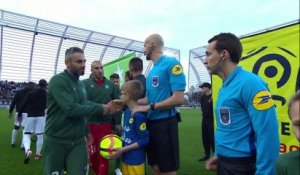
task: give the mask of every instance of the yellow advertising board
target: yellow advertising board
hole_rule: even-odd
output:
[[[297,23],[287,26],[286,26],[269,31],[246,37],[241,39],[243,47],[243,54],[239,65],[243,67],[244,69],[252,72],[263,78],[268,85],[275,103],[279,125],[280,143],[281,141],[280,153],[285,153],[293,150],[300,149],[299,142],[296,140],[291,123],[288,116],[287,109],[288,103],[291,97],[299,87],[300,78],[299,33],[300,24]],[[221,79],[216,76],[212,76],[213,86],[213,96],[215,100],[217,98],[217,94],[222,83]]]

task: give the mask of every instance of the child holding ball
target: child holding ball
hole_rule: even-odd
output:
[[[125,83],[121,88],[122,92],[121,98],[122,102],[128,107],[124,111],[124,124],[122,133],[123,147],[116,150],[115,154],[111,155],[110,158],[116,158],[122,156],[122,171],[123,175],[145,175],[145,147],[149,141],[149,132],[147,128],[147,124],[146,123],[147,117],[146,113],[142,112],[136,112],[132,114],[132,111],[135,111],[137,104],[137,100],[141,98],[143,94],[143,86],[140,81],[136,80],[132,80]]]

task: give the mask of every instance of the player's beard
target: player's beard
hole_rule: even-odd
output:
[[[104,75],[102,74],[104,73],[99,73],[98,77],[96,77],[100,80],[103,80]]]
[[[85,69],[84,68],[79,70],[78,69],[78,74],[79,76],[84,75]]]
[[[152,49],[147,55],[145,52],[146,56],[146,60],[151,60],[153,52]]]
[[[73,70],[75,69],[71,70],[73,69],[69,69],[69,72],[73,74],[74,75],[79,76],[84,75],[84,73],[85,69],[83,68],[84,69]]]
[[[77,71],[76,69],[76,73],[79,77],[80,76],[84,75],[85,69],[85,67],[83,67],[79,68]]]

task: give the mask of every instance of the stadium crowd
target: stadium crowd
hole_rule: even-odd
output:
[[[22,89],[23,89],[25,84],[27,83],[25,82],[19,82],[9,81],[5,80],[7,81],[0,81],[0,100],[3,101],[10,101],[12,100],[14,95],[17,90]]]
[[[0,81],[0,103],[3,104],[7,104],[9,105],[13,98],[16,92],[17,91],[24,88],[26,84],[26,82],[18,82],[10,81],[4,80],[6,81]],[[200,103],[200,98],[201,100],[202,92],[199,90],[195,90],[197,91],[190,91],[186,92],[185,99],[183,106],[186,107],[191,107],[196,108],[194,107],[199,107]]]

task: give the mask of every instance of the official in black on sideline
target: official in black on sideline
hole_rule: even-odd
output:
[[[209,159],[211,152],[213,155],[214,151],[214,129],[213,110],[213,105],[211,91],[211,84],[206,82],[199,86],[202,90],[203,95],[202,96],[200,101],[202,113],[202,139],[204,150],[205,155],[201,158],[200,157],[199,161],[205,161]]]

